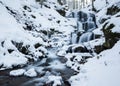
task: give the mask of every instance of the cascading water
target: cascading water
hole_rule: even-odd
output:
[[[94,39],[94,34],[91,32],[87,32],[81,35],[78,43],[88,42],[89,41]]]
[[[89,41],[94,39],[94,33],[92,31],[96,28],[97,28],[95,15],[91,13],[85,13],[81,11],[80,11],[78,12],[77,13],[77,26],[78,30],[77,33],[73,33],[72,36],[72,40],[73,42],[71,43],[81,43]],[[76,19],[76,16],[75,17]]]
[[[71,34],[71,39],[72,37],[71,42],[73,44],[75,44],[77,40],[77,34],[75,32]]]

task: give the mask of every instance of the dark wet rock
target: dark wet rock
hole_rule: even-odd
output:
[[[120,7],[120,2],[116,3],[115,5],[113,5],[107,9],[107,13],[105,14],[110,15],[114,15],[119,12],[120,12],[120,9],[119,5]]]
[[[57,22],[59,25],[60,21],[60,20],[58,20]]]
[[[32,18],[36,19],[36,16],[35,15],[31,15]]]
[[[45,30],[41,30],[42,33],[46,35],[47,35],[48,32]]]
[[[78,20],[82,22],[86,22],[88,18],[87,14],[81,11],[78,12],[78,17],[79,19]]]
[[[84,46],[85,47],[81,46],[76,46],[78,47],[74,47],[73,50],[75,52],[81,52],[79,53],[89,52],[89,50],[86,50],[88,49]]]
[[[59,9],[61,10],[56,10],[60,15],[65,16],[66,14],[65,10]]]
[[[40,43],[36,43],[34,46],[36,48],[38,48],[42,45]]]
[[[8,52],[11,53],[15,50],[12,49],[8,49]]]
[[[30,45],[25,45],[27,46],[23,46],[20,51],[20,48],[19,51],[26,55],[28,55],[30,51],[28,50],[29,46]]]
[[[12,14],[15,15],[18,14],[7,6],[6,5],[6,9]]]
[[[101,24],[108,20],[109,19],[111,18],[109,17],[105,18],[103,18],[98,21],[101,23]]]
[[[78,45],[76,46],[75,45],[68,47],[68,49],[66,51],[66,53],[70,53],[74,52],[75,53],[79,53],[77,52],[82,53],[89,52],[89,50],[84,46]]]
[[[97,39],[97,38],[101,38],[102,35],[100,34],[94,34],[94,38]]]
[[[116,42],[120,39],[120,33],[114,32],[112,32],[112,30],[115,26],[112,22],[111,24],[107,22],[107,23],[104,24],[103,29],[102,28],[105,38],[105,43],[103,44],[107,49],[108,47],[108,49],[113,47]]]
[[[72,53],[72,46],[70,46],[66,51],[66,53]]]
[[[29,12],[33,11],[30,9],[31,8],[25,5],[23,8]]]
[[[104,43],[103,45],[99,45],[94,47],[94,51],[98,54],[104,50],[106,50],[108,48],[104,46]]]
[[[2,47],[4,47],[4,42],[6,41],[2,41],[1,44]]]
[[[29,31],[33,30],[33,26],[27,23],[25,23],[26,27],[22,27],[26,30],[30,30]]]
[[[120,17],[120,15],[115,16],[118,17]]]
[[[64,85],[65,84],[64,86],[72,86],[71,85],[68,81],[64,81]]]
[[[0,64],[0,68],[1,68],[5,65],[2,64]]]

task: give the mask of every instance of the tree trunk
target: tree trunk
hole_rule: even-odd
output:
[[[95,12],[97,11],[94,6],[94,1],[96,0],[92,0],[92,11],[96,11]]]

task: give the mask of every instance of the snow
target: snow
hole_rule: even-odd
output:
[[[119,64],[120,66],[120,41],[118,41],[113,48],[102,52],[97,56],[93,58],[88,60],[88,61],[85,65],[81,66],[81,73],[78,74],[78,75],[71,77],[69,81],[71,82],[72,86],[119,86],[120,84],[119,79],[120,81],[120,75],[119,73],[120,69]]]
[[[108,23],[106,27],[110,25],[110,24],[114,24],[116,26],[110,30],[114,33],[120,33],[120,21],[119,17],[120,13],[118,13],[112,16],[110,15],[106,15],[107,9],[113,5],[113,4],[117,5],[118,0],[108,0],[109,4],[106,4],[106,0],[95,0],[94,5],[97,11],[100,10],[96,13],[97,21],[98,28],[92,31],[93,33],[97,35],[101,35],[101,37],[84,43],[85,44],[74,44],[70,45],[70,34],[76,30],[77,22],[76,24],[76,19],[70,18],[68,19],[60,15],[56,10],[62,9],[66,6],[65,5],[61,6],[61,5],[57,3],[57,0],[48,0],[48,1],[44,3],[46,5],[51,8],[48,8],[43,5],[42,9],[39,4],[33,0],[0,0],[0,66],[0,70],[3,70],[16,67],[16,66],[20,66],[21,67],[27,64],[31,59],[37,62],[38,59],[42,60],[38,63],[34,65],[29,65],[27,68],[23,69],[19,69],[10,71],[10,76],[19,76],[23,75],[29,77],[35,77],[39,74],[42,74],[47,71],[44,71],[44,67],[38,66],[45,63],[47,59],[52,60],[46,68],[50,68],[53,70],[64,70],[66,66],[78,72],[79,74],[73,76],[68,80],[71,84],[71,86],[120,86],[120,73],[119,75],[120,69],[120,41],[118,41],[112,49],[110,49],[103,51],[99,54],[98,55],[94,54],[94,57],[89,53],[67,53],[68,48],[72,46],[72,51],[73,50],[78,47],[82,47],[86,46],[88,50],[94,49],[95,46],[100,46],[101,44],[102,46],[105,41],[104,35],[102,31],[103,26],[107,21]],[[44,76],[48,78],[48,83],[52,82],[53,80],[53,86],[62,85],[61,83],[62,81],[62,77],[53,75],[50,72]],[[60,56],[67,58],[67,62],[65,63],[60,62],[61,57],[56,57],[56,51],[58,50],[57,55]],[[93,57],[93,58],[89,58],[85,64],[80,64],[80,61],[83,60],[83,57]],[[24,23],[27,23],[33,27],[32,30],[25,30],[26,24]],[[28,54],[23,53],[20,49],[22,49],[24,46],[27,52],[28,50]],[[83,8],[85,9],[80,9],[82,10],[86,13],[88,12],[90,8]],[[108,19],[102,24],[99,21],[104,18]],[[52,49],[57,48],[59,49],[52,50],[47,49],[45,48],[49,46],[53,47],[52,48]],[[53,33],[49,39],[48,35],[48,34],[52,32],[54,32]],[[41,30],[46,31],[47,35],[46,35],[41,32]],[[35,46],[38,42],[40,45],[39,47],[35,48]],[[28,10],[24,9],[24,5],[28,7]],[[15,14],[10,12],[11,9]],[[10,10],[6,9],[7,6]],[[35,18],[31,17],[32,14]],[[16,46],[15,43],[19,43]],[[42,79],[47,79],[43,77],[42,77]],[[73,38],[74,40],[75,36],[75,34]],[[48,58],[43,57],[48,56]]]
[[[18,55],[14,54],[13,55],[9,55],[3,56],[1,55],[0,61],[0,65],[4,65],[3,66],[2,70],[6,68],[12,68],[13,66],[17,66],[17,65],[21,66],[27,64],[28,60],[26,58],[19,56],[18,57],[19,53]]]
[[[9,75],[10,73],[10,76],[19,76],[23,75],[26,70],[24,69],[19,69],[15,70],[10,71]]]
[[[87,48],[88,49],[94,49],[95,46],[99,46],[104,44],[102,43],[105,43],[105,39],[106,38],[102,37],[97,39],[84,43],[84,44]]]
[[[28,63],[28,59],[38,60],[40,56],[41,57],[44,57],[48,52],[46,48],[46,46],[49,46],[50,44],[54,46],[56,46],[55,44],[57,43],[57,47],[58,46],[63,46],[63,44],[68,44],[69,36],[69,35],[74,29],[73,27],[74,25],[72,21],[67,19],[59,14],[55,9],[60,9],[61,5],[58,5],[57,0],[55,1],[47,1],[46,5],[50,5],[51,8],[47,8],[44,6],[41,8],[39,4],[34,1],[36,0],[12,0],[14,1],[8,0],[0,0],[1,1],[0,6],[0,44],[2,44],[2,46],[0,46],[0,65],[3,65],[4,68],[3,69],[13,68],[12,65],[16,66],[19,65],[21,66],[26,64]],[[44,40],[48,40],[48,37],[44,35],[44,34],[40,32],[41,30],[50,31],[50,29],[54,29],[56,31],[61,32],[67,37],[64,37],[62,41],[58,41],[58,42],[54,43],[53,40],[51,43],[45,42],[44,41]],[[20,43],[24,44],[22,46],[28,46],[29,55],[26,55],[22,53],[18,49],[13,43],[13,42]],[[34,28],[33,31],[28,31],[23,29],[25,28],[22,27],[26,27],[26,24],[24,23],[28,23],[31,27],[32,24]],[[38,42],[41,46],[39,48],[35,49],[34,45],[37,44]],[[9,49],[13,50],[10,54],[8,51]],[[26,6],[29,8],[27,10],[23,7]],[[15,14],[10,12],[10,11],[11,10],[16,13]],[[51,7],[54,6],[57,5],[57,8]],[[35,16],[37,18],[33,18],[31,15]],[[8,7],[10,10],[9,11],[6,7]],[[56,4],[54,4],[50,2],[54,2]],[[57,23],[57,21],[60,21],[60,23]],[[66,42],[63,41],[66,40]],[[59,39],[61,38],[60,36]],[[32,11],[29,11],[30,10]],[[31,56],[32,55],[34,56]]]
[[[24,75],[29,77],[33,77],[37,76],[37,74],[34,68],[31,68],[27,70],[24,74]]]
[[[53,86],[61,85],[62,78],[60,77],[62,76],[58,76],[50,75],[52,76],[48,76],[49,81],[48,82],[54,81],[54,82]]]
[[[112,28],[112,32],[115,33],[120,33],[120,29],[117,28],[120,28],[120,23],[118,22],[120,22],[119,18],[115,17],[113,17],[109,20],[109,24],[107,26],[110,24],[114,24],[115,26],[116,27]]]
[[[99,10],[106,6],[106,1],[104,0],[95,0],[94,5],[97,10]],[[100,4],[100,5],[99,6],[99,4]]]
[[[68,59],[66,63],[66,64],[69,68],[70,66],[72,70],[73,68],[75,71],[79,71],[78,68],[79,66],[80,68],[80,63],[79,62],[81,61],[82,57],[80,53],[71,53],[73,54],[68,53],[65,57]],[[70,60],[73,59],[73,61]]]

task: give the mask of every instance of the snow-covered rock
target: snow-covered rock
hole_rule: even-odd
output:
[[[19,69],[15,70],[10,71],[9,75],[10,73],[10,76],[19,76],[23,75],[26,70],[24,69]]]
[[[57,0],[53,1],[54,0],[49,0],[45,2],[42,8],[41,7],[39,3],[38,3],[34,0],[15,0],[11,1],[7,0],[0,0],[0,35],[1,33],[0,40],[0,67],[5,69],[12,68],[19,65],[20,66],[27,64],[31,59],[34,60],[42,59],[42,58],[46,57],[47,53],[46,47],[51,46],[49,45],[54,44],[53,42],[49,43],[47,42],[50,40],[49,37],[50,36],[55,34],[62,33],[67,36],[64,40],[68,39],[69,41],[69,37],[68,35],[74,30],[72,22],[59,14],[59,13],[55,10],[63,6],[58,4]],[[60,43],[57,45],[63,45],[62,41],[57,42]],[[53,5],[55,6],[57,5],[58,7],[56,8],[52,7]],[[46,5],[50,5],[50,8],[45,6]]]
[[[24,75],[29,77],[33,77],[37,76],[37,74],[34,68],[32,68],[28,69],[25,73],[24,71]]]
[[[54,82],[52,86],[62,85],[61,81],[62,83],[62,77],[61,76],[57,76],[51,75],[49,76],[48,77],[48,83],[53,81]]]

